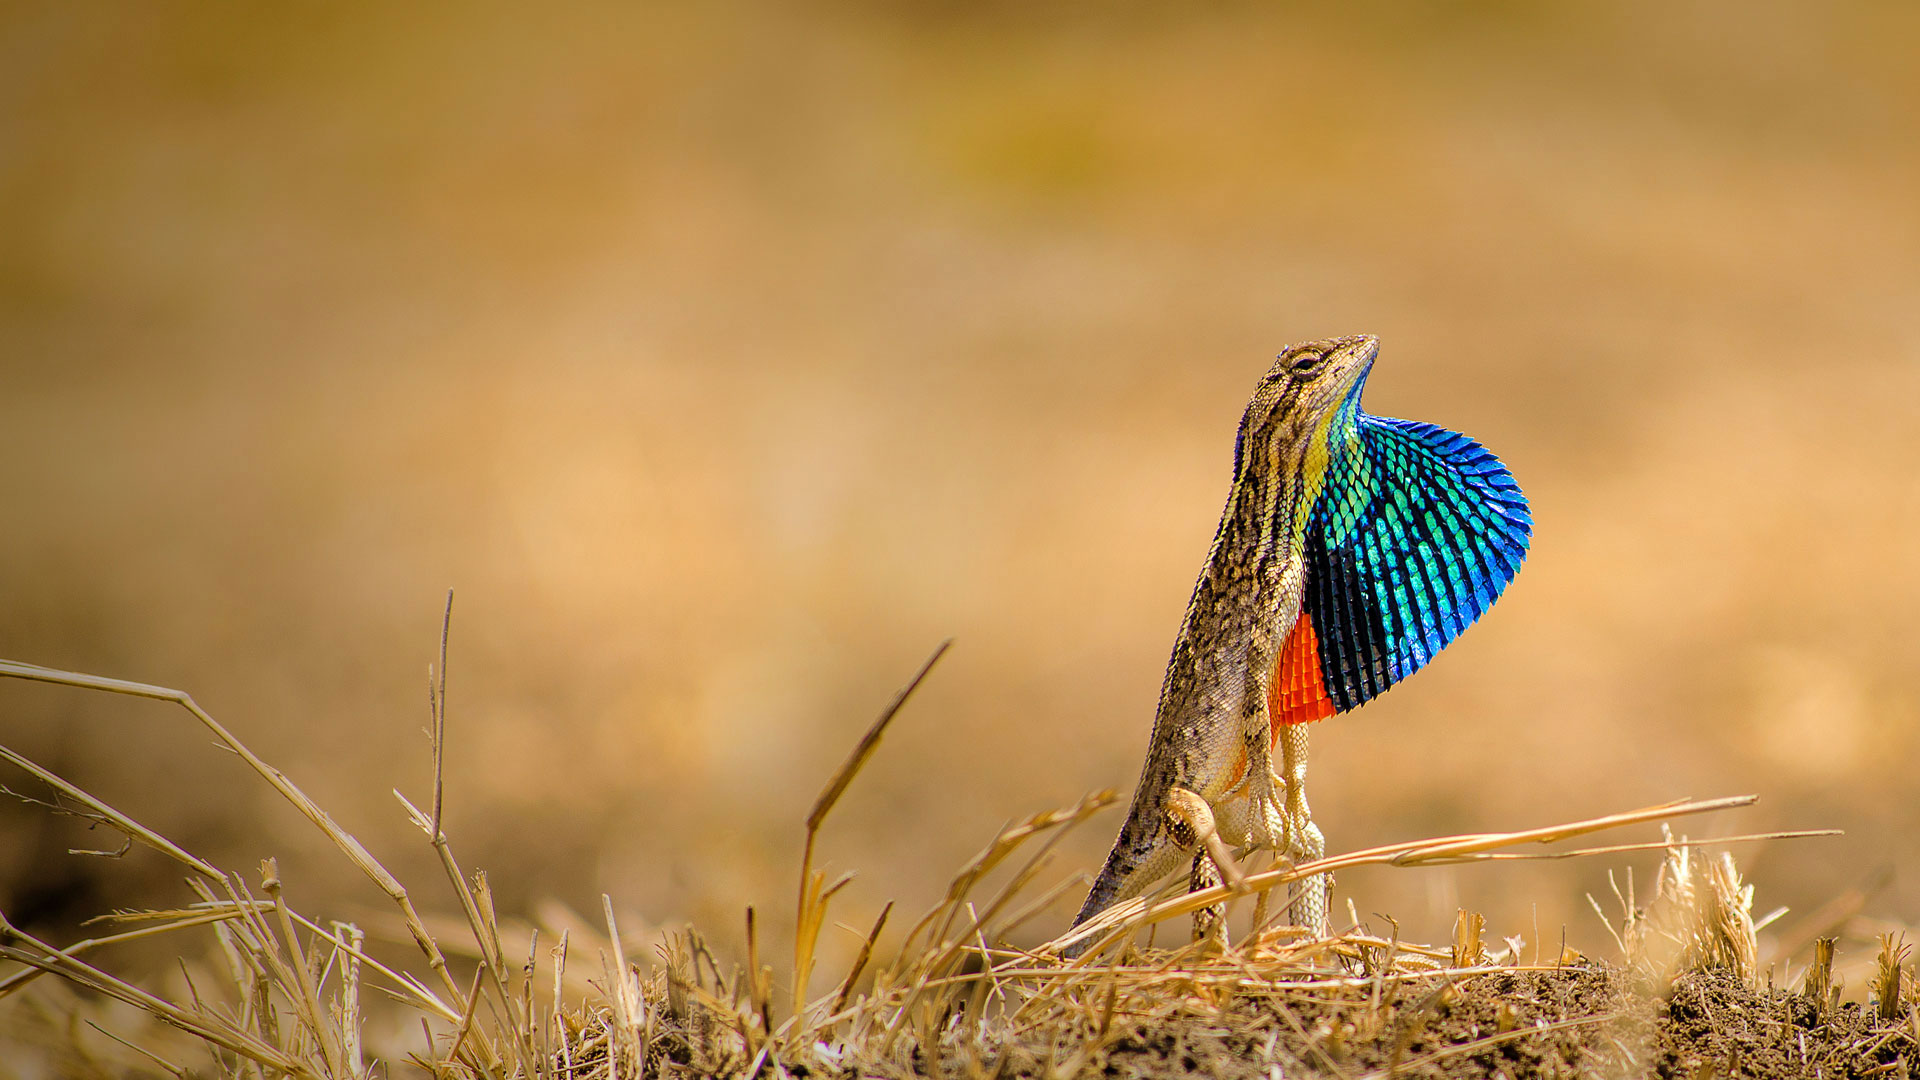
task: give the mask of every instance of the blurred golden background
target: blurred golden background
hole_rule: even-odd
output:
[[[654,924],[693,918],[733,949],[746,902],[788,930],[803,814],[855,737],[940,638],[958,640],[826,827],[825,862],[863,872],[835,913],[861,927],[888,897],[920,910],[1000,823],[1135,779],[1167,651],[1224,498],[1234,423],[1268,359],[1290,341],[1364,331],[1384,339],[1367,407],[1462,429],[1504,457],[1534,502],[1537,541],[1504,602],[1417,680],[1316,732],[1310,794],[1333,851],[1449,831],[1519,828],[1693,795],[1759,792],[1762,804],[1714,830],[1843,826],[1846,837],[1743,849],[1761,909],[1815,906],[1886,865],[1902,867],[1871,910],[1920,921],[1920,557],[1920,9],[1908,3],[1446,3],[1423,5],[635,5],[7,6],[0,45],[0,656],[185,688],[411,880],[434,881],[431,855],[388,792],[429,793],[425,677],[453,586],[449,834],[514,912],[550,897],[591,913],[603,891]],[[277,854],[294,893],[375,904],[318,835],[171,708],[0,682],[0,736],[202,853],[241,865]],[[1607,946],[1583,895],[1648,856],[1578,864],[1350,874],[1337,890],[1419,940],[1445,939],[1457,904],[1487,911],[1493,930]],[[0,808],[0,907],[31,926],[182,896],[159,857],[75,858],[66,848],[118,846],[31,807]],[[1115,810],[1064,844],[1059,874],[1095,868],[1120,820]]]

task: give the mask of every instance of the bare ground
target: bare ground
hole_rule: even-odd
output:
[[[1822,1009],[1800,993],[1746,986],[1727,972],[1699,971],[1681,976],[1662,992],[1636,985],[1613,966],[1594,962],[1554,969],[1482,974],[1421,986],[1391,983],[1240,998],[1214,1016],[1132,1025],[1116,1020],[1108,1038],[1091,1050],[1057,1032],[1015,1036],[980,1057],[961,1054],[942,1062],[938,1075],[1031,1077],[1073,1075],[1132,1078],[1305,1076],[1347,1078],[1389,1076],[1447,1078],[1600,1076],[1681,1078],[1906,1077],[1920,1047],[1911,1013],[1883,1026],[1855,1002]]]

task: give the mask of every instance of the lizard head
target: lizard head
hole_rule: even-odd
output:
[[[1283,351],[1261,381],[1242,419],[1235,449],[1235,476],[1241,476],[1248,469],[1289,458],[1327,415],[1355,400],[1377,354],[1378,342],[1373,335],[1358,335],[1295,344]]]

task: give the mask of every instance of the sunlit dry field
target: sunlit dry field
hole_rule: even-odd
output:
[[[835,902],[838,918],[863,929],[889,898],[922,910],[1001,823],[1134,781],[1167,651],[1225,495],[1234,422],[1270,356],[1292,340],[1367,331],[1383,339],[1367,407],[1462,429],[1501,454],[1532,499],[1537,533],[1527,566],[1495,610],[1415,680],[1315,732],[1312,803],[1333,849],[1576,819],[1685,795],[1760,794],[1715,832],[1842,827],[1844,837],[1760,845],[1741,855],[1761,908],[1809,909],[1894,867],[1867,913],[1920,922],[1920,650],[1911,623],[1920,595],[1920,13],[1903,3],[1595,5],[1184,11],[658,5],[560,12],[340,5],[306,11],[8,6],[0,20],[0,657],[185,688],[408,877],[434,862],[389,791],[429,789],[425,685],[451,586],[447,825],[513,913],[550,901],[595,913],[605,892],[636,928],[695,920],[736,953],[743,905],[761,903],[768,935],[791,935],[803,816],[854,738],[941,639],[956,641],[821,834],[823,864],[862,873]],[[346,906],[377,901],[309,828],[171,709],[0,681],[0,739],[226,865],[277,855],[290,888]],[[1392,915],[1412,940],[1446,940],[1459,908],[1597,953],[1609,937],[1584,895],[1607,891],[1604,859],[1563,864],[1350,872],[1335,903]],[[31,806],[0,806],[0,911],[57,938],[102,909],[176,902],[178,870],[153,856],[73,857],[101,839]],[[1093,869],[1119,823],[1112,810],[1062,841],[1056,876]],[[821,948],[843,968],[859,939],[829,926]]]

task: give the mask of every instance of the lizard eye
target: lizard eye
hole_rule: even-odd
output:
[[[1295,359],[1290,366],[1291,372],[1297,375],[1310,373],[1320,364],[1324,357],[1318,353],[1307,353]]]

